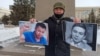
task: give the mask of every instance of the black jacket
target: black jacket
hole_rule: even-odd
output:
[[[62,29],[63,21],[65,20],[69,21],[73,21],[73,20],[67,17],[65,18],[61,18],[63,19],[58,20],[54,17],[52,17],[54,16],[50,17],[46,20],[45,21],[47,24],[48,22],[49,32],[49,45],[45,47],[45,56],[70,56],[70,45],[64,42],[63,39],[64,39]],[[58,21],[60,22],[57,22]]]

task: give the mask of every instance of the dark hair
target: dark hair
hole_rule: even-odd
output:
[[[46,27],[44,23],[37,23],[35,29],[39,26],[45,29],[46,29]]]
[[[85,24],[77,23],[75,23],[72,27],[71,31],[74,27],[76,27],[77,26],[82,28],[85,29],[85,36],[87,32],[86,25]]]

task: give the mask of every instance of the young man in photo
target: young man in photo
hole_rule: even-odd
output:
[[[46,38],[43,36],[46,30],[46,28],[45,24],[41,23],[37,23],[34,31],[33,32],[31,31],[23,32],[22,36],[20,37],[23,38],[23,42],[27,42],[37,44],[47,45],[48,44]]]

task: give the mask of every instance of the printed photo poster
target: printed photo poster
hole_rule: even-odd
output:
[[[64,33],[65,37],[65,42],[68,43],[72,46],[82,49],[84,51],[96,51],[96,47],[97,37],[97,24],[89,23],[77,23],[65,21],[65,28],[66,26],[65,31],[65,35]]]
[[[20,43],[26,43],[40,45],[48,45],[49,40],[48,33],[48,24],[46,23],[40,22],[32,23],[28,21],[19,21],[20,33]]]

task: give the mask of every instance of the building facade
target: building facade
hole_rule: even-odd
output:
[[[98,17],[100,13],[100,7],[76,7],[75,10],[75,16],[79,18],[84,20],[88,20],[89,16],[89,15],[92,11],[93,10],[95,18],[95,20],[96,20],[100,19]]]
[[[10,10],[4,9],[5,8],[0,8],[0,20],[2,20],[2,17],[5,15],[10,15]]]
[[[75,15],[75,0],[36,0],[36,6],[35,11],[36,9],[35,14],[35,18],[39,20],[43,20],[49,18],[47,17],[52,16],[53,12],[53,5],[57,2],[62,2],[65,6],[65,16],[72,17],[76,16]]]

